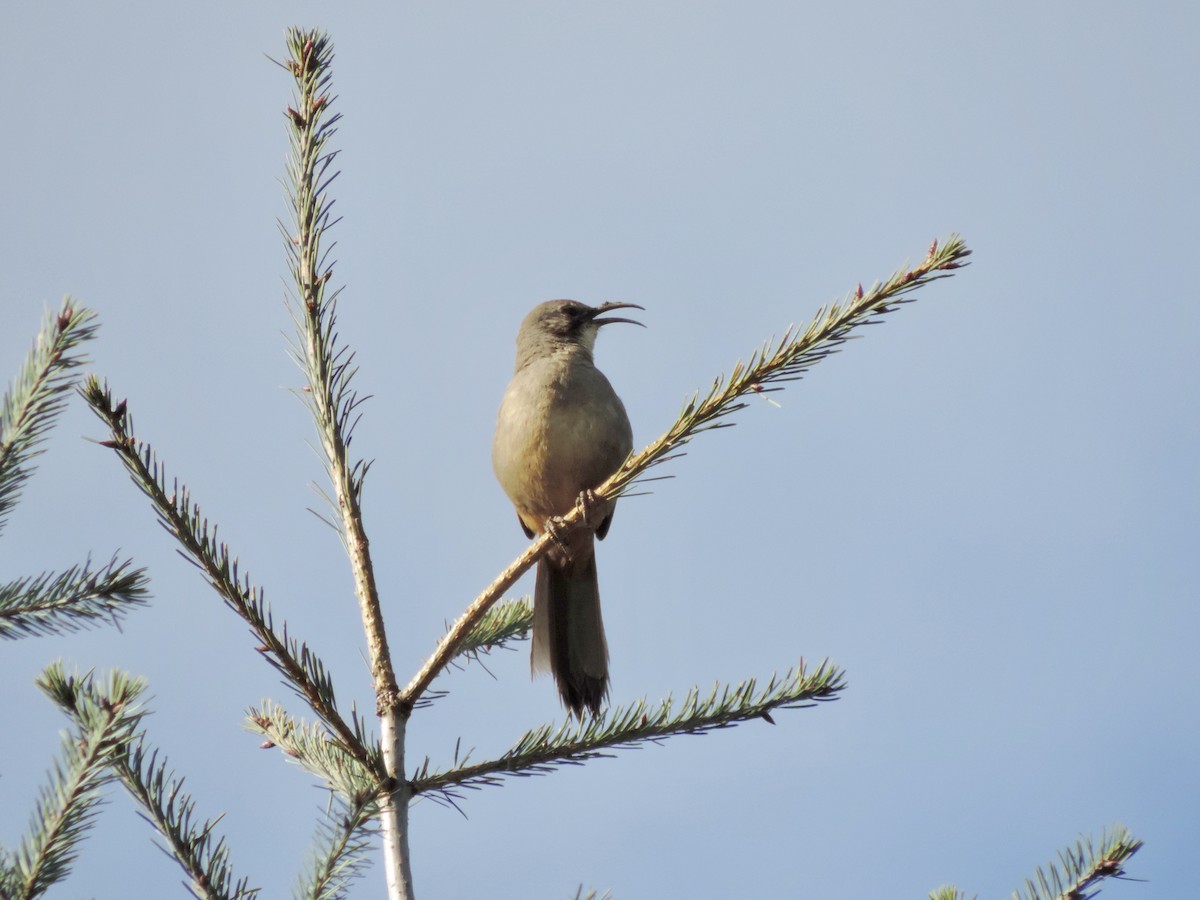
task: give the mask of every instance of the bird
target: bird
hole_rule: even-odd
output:
[[[611,526],[616,500],[597,500],[590,492],[616,471],[632,451],[632,429],[625,407],[607,378],[594,364],[593,351],[601,326],[617,323],[643,324],[632,319],[606,315],[616,309],[644,309],[634,303],[608,302],[595,307],[573,300],[551,300],[535,306],[524,319],[517,334],[515,370],[499,408],[492,449],[493,472],[514,507],[527,538],[549,531],[555,539],[536,567],[531,673],[551,672],[564,706],[581,720],[585,709],[598,716],[609,689],[608,651],[601,612],[595,556],[595,539],[603,539]],[[580,527],[560,532],[554,522],[582,502],[585,512]]]

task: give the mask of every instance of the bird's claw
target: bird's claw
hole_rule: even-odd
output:
[[[551,540],[566,559],[570,557],[570,549],[566,541],[566,537],[568,529],[561,517],[554,516],[546,519],[544,526],[546,533],[550,536]]]
[[[576,502],[576,507],[580,512],[581,520],[585,526],[592,529],[591,515],[600,501],[592,489],[588,488],[581,492]]]

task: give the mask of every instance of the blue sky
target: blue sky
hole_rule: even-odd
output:
[[[1195,5],[1058,4],[522,3],[116,5],[8,4],[0,14],[5,108],[0,373],[14,375],[46,308],[69,292],[99,312],[104,328],[91,356],[174,474],[184,480],[293,631],[316,645],[348,700],[373,705],[350,575],[335,536],[308,512],[321,471],[284,345],[282,189],[288,78],[263,56],[282,56],[285,26],[319,24],[333,35],[340,148],[334,282],[344,284],[340,334],[359,353],[359,389],[371,395],[354,447],[374,460],[365,509],[398,672],[406,681],[449,621],[525,544],[489,466],[491,432],[522,315],[545,298],[639,302],[647,328],[605,330],[596,357],[627,404],[639,447],[667,428],[685,396],[818,307],[921,256],[931,239],[959,231],[975,251],[972,267],[932,288],[782,394],[739,413],[737,428],[699,438],[651,496],[624,500],[599,558],[616,702],[658,697],[830,657],[848,670],[849,688],[837,703],[702,738],[690,738],[468,796],[463,816],[429,802],[413,809],[413,848],[419,897],[569,897],[580,882],[623,898],[681,896],[919,897],[948,881],[982,897],[1003,896],[1078,835],[1121,820],[1148,842],[1129,870],[1150,884],[1109,884],[1104,897],[1185,896],[1200,825],[1200,669],[1195,552],[1199,513],[1194,210],[1200,187]],[[116,630],[0,647],[6,727],[0,733],[0,841],[16,842],[63,722],[30,682],[52,659],[146,674],[155,699],[148,729],[230,840],[235,866],[272,897],[286,894],[305,856],[323,795],[240,727],[245,708],[270,695],[300,712],[241,626],[181,559],[111,455],[83,439],[101,428],[77,402],[65,415],[0,544],[0,580],[122,551],[150,569],[156,601]],[[441,680],[450,695],[412,721],[410,757],[448,761],[459,738],[481,758],[503,751],[527,728],[562,716],[549,681],[530,682],[526,646]],[[117,792],[59,897],[184,896],[179,873]],[[376,867],[353,896],[379,896]]]

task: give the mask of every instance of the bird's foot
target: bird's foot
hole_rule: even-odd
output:
[[[544,529],[558,550],[565,559],[569,560],[573,555],[568,535],[580,525],[568,525],[563,517],[554,516],[546,519]],[[594,522],[596,510],[601,501],[591,489],[587,489],[580,494],[576,502],[576,508],[579,512],[580,517],[579,521],[585,527],[594,531],[597,526]]]
[[[596,530],[591,520],[594,512],[600,501],[592,489],[588,488],[581,492],[576,502],[576,507],[580,512],[581,520],[586,527]]]
[[[569,528],[561,517],[554,516],[546,519],[544,525],[546,532],[565,559],[570,559],[571,553],[566,538]]]

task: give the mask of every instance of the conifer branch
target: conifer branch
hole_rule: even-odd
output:
[[[319,778],[349,803],[357,804],[360,798],[372,798],[378,790],[378,778],[376,774],[382,766],[381,750],[375,741],[368,744],[372,765],[366,765],[347,750],[342,741],[337,740],[325,726],[293,718],[279,704],[266,700],[260,708],[251,708],[247,714],[247,728],[265,738],[263,749],[278,747],[288,758]],[[356,713],[352,713],[357,728],[361,729]]]
[[[308,871],[299,881],[294,895],[305,900],[331,900],[345,896],[351,882],[362,874],[367,864],[372,839],[378,835],[373,821],[378,814],[378,786],[374,772],[353,757],[321,726],[294,719],[278,704],[265,700],[263,706],[248,711],[247,728],[267,738],[262,749],[277,747],[290,759],[324,781],[331,792],[331,808],[322,821]],[[370,748],[377,761],[382,753],[377,744]]]
[[[70,714],[76,729],[65,735],[59,758],[54,761],[49,785],[42,788],[31,821],[29,831],[16,853],[5,879],[10,889],[8,896],[28,900],[44,893],[51,885],[65,878],[76,855],[75,847],[92,824],[101,800],[100,791],[111,778],[109,767],[126,749],[143,714],[136,703],[146,687],[144,681],[113,672],[108,678],[105,703],[76,698],[77,687],[91,688],[95,677],[90,673],[79,679],[64,674],[61,663],[53,663],[37,678],[37,686]]]
[[[13,639],[25,635],[49,635],[73,632],[103,622],[116,623],[129,607],[143,605],[148,601],[148,580],[144,569],[132,569],[132,560],[118,562],[115,557],[102,567],[94,571],[89,561],[58,574],[50,573],[20,579],[0,586],[0,637]]]
[[[477,659],[479,654],[506,647],[509,643],[526,639],[532,629],[533,617],[533,604],[531,598],[527,596],[499,603],[491,607],[457,649],[457,655]]]
[[[289,197],[293,215],[290,234],[281,223],[287,242],[290,268],[299,297],[289,293],[289,306],[298,330],[291,354],[307,378],[307,387],[301,394],[314,418],[335,496],[329,499],[334,522],[351,557],[367,637],[376,692],[385,705],[394,702],[397,693],[361,511],[362,488],[370,462],[350,460],[349,449],[364,400],[351,385],[357,370],[353,353],[339,342],[336,328],[338,291],[325,294],[334,270],[321,246],[323,236],[333,225],[328,188],[339,173],[330,170],[338,152],[328,148],[341,114],[330,114],[332,44],[324,34],[291,29],[287,34],[291,59],[283,65],[296,78],[295,108],[288,108],[291,155],[287,164]]]
[[[98,327],[94,311],[79,307],[67,296],[58,314],[48,314],[22,369],[0,406],[0,531],[19,497],[20,489],[32,473],[31,460],[42,452],[40,447],[66,403],[68,393],[77,382],[75,370],[87,360],[77,348],[95,335]],[[70,633],[103,622],[117,624],[130,607],[144,604],[149,597],[145,569],[132,569],[131,559],[120,563],[115,558],[95,572],[89,561],[60,573],[49,572],[0,585],[0,638]]]
[[[148,747],[144,734],[133,732],[144,713],[138,712],[130,723],[130,739],[108,761],[109,766],[142,808],[144,817],[158,830],[167,843],[166,852],[175,859],[187,875],[191,892],[204,900],[250,900],[258,895],[258,889],[250,888],[246,878],[235,880],[224,838],[213,839],[213,833],[219,819],[195,822],[195,800],[183,789],[183,780],[170,770],[158,751]],[[125,682],[136,684],[139,692],[144,685],[121,672],[113,671],[106,686],[97,685],[90,675],[83,679],[64,679],[58,671],[48,680],[55,685],[53,691],[47,691],[66,714],[81,727],[90,710],[119,708],[123,701],[117,689]]]
[[[82,343],[94,337],[98,328],[93,310],[78,306],[67,296],[57,314],[49,313],[20,372],[0,405],[0,532],[4,528],[8,515],[16,503],[22,486],[32,473],[29,462],[41,452],[40,446],[65,404],[68,393],[77,381],[75,370],[88,360],[77,350]]]
[[[612,750],[637,747],[682,734],[699,734],[758,718],[771,722],[772,710],[806,707],[835,699],[845,686],[844,672],[825,660],[809,675],[802,664],[781,676],[772,676],[762,688],[753,678],[735,687],[717,685],[705,698],[693,687],[676,710],[670,697],[656,705],[640,700],[626,707],[614,707],[602,715],[574,723],[569,720],[557,728],[549,724],[527,732],[500,758],[472,765],[465,759],[456,760],[454,768],[439,772],[431,771],[428,758],[413,777],[414,794],[437,792],[452,801],[460,796],[459,789],[501,784],[506,777],[545,774],[559,766],[579,764],[589,759],[610,756]]]
[[[0,844],[0,898],[17,898],[21,889],[21,882],[15,870],[9,863],[10,856],[4,847]]]
[[[737,363],[728,378],[718,377],[702,402],[697,393],[665,433],[638,453],[631,454],[614,474],[592,492],[599,500],[621,496],[652,467],[679,456],[682,448],[699,433],[733,424],[722,419],[746,406],[746,397],[780,390],[783,383],[799,379],[813,365],[838,350],[851,336],[855,328],[880,322],[879,317],[914,299],[913,292],[962,268],[971,252],[957,235],[953,235],[941,246],[935,240],[920,265],[899,269],[887,281],[864,292],[861,286],[842,303],[822,308],[803,332],[789,328],[777,343],[769,342],[751,355],[749,364]],[[442,639],[431,656],[403,690],[403,701],[412,707],[440,671],[458,654],[458,649],[493,604],[549,549],[553,539],[542,533],[468,607]],[[561,519],[563,528],[577,526],[583,517],[579,506]]]
[[[378,833],[372,819],[379,813],[375,799],[363,796],[351,803],[340,797],[333,798],[334,808],[323,822],[317,837],[317,849],[312,858],[309,872],[299,883],[295,896],[304,900],[337,900],[344,897],[352,882],[360,877],[368,865],[372,839]]]
[[[865,291],[860,286],[842,302],[821,308],[804,331],[789,327],[778,342],[769,341],[750,355],[749,363],[736,362],[728,378],[718,376],[702,402],[698,391],[684,407],[675,423],[659,438],[631,457],[594,492],[604,498],[619,497],[649,468],[678,456],[680,449],[701,432],[734,424],[723,419],[747,406],[747,397],[779,391],[786,382],[799,380],[816,363],[838,351],[858,327],[880,323],[880,317],[917,298],[912,293],[964,266],[971,252],[957,235],[952,235],[943,245],[934,240],[920,265],[899,269],[885,282]]]
[[[152,447],[134,436],[133,422],[125,400],[115,404],[110,390],[93,376],[86,379],[81,392],[95,413],[109,428],[111,439],[99,442],[116,452],[136,485],[149,497],[162,526],[179,542],[181,555],[197,566],[228,606],[248,623],[260,643],[259,650],[347,748],[348,752],[366,764],[370,762],[365,735],[355,722],[354,728],[339,714],[333,682],[321,659],[304,643],[288,635],[286,624],[278,631],[263,592],[240,569],[237,558],[232,558],[226,544],[217,541],[217,527],[209,523],[187,488],[176,480],[168,482],[165,466],[159,461]]]
[[[188,887],[195,896],[208,900],[249,900],[258,896],[260,889],[250,887],[248,877],[236,878],[230,858],[229,849],[223,837],[214,837],[214,831],[221,818],[197,820],[195,799],[183,789],[184,779],[169,768],[166,758],[140,736],[125,758],[116,764],[115,770],[127,790],[142,808],[144,818],[156,829],[165,841],[164,851],[175,860],[188,877]]]
[[[1124,864],[1143,846],[1143,842],[1135,838],[1123,825],[1117,825],[1103,833],[1097,846],[1090,836],[1081,836],[1072,847],[1058,853],[1058,865],[1051,863],[1044,868],[1038,868],[1033,878],[1025,880],[1024,890],[1013,891],[1013,900],[1085,900],[1098,894],[1100,883],[1107,878],[1121,878],[1125,875]]]
[[[326,294],[334,269],[321,243],[333,224],[328,190],[338,173],[332,168],[338,152],[328,148],[341,115],[330,113],[333,45],[325,33],[292,28],[287,31],[288,60],[281,64],[295,79],[294,105],[287,109],[291,153],[287,165],[287,190],[292,213],[291,227],[280,226],[286,240],[295,292],[289,299],[298,334],[292,351],[308,382],[304,396],[315,421],[334,493],[333,516],[350,559],[366,637],[381,734],[384,792],[378,797],[386,876],[390,896],[409,899],[413,892],[407,828],[408,786],[404,778],[404,730],[413,706],[403,702],[393,669],[362,512],[362,488],[370,463],[351,459],[349,450],[363,397],[351,386],[357,370],[353,353],[339,342],[336,327],[338,290]]]
[[[532,541],[526,548],[471,604],[440,640],[433,654],[429,657],[403,690],[402,701],[408,709],[416,706],[434,678],[459,655],[459,649],[467,638],[478,626],[490,609],[549,548],[552,540],[548,533],[543,533]],[[565,524],[572,525],[581,519],[578,509],[563,519]]]

